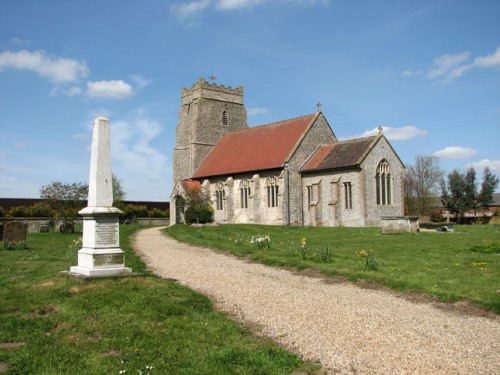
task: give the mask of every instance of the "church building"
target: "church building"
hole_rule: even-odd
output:
[[[200,190],[210,201],[215,211],[215,223],[249,223],[275,225],[316,226],[378,226],[383,216],[403,216],[403,177],[404,165],[381,131],[375,136],[339,142],[319,106],[316,113],[251,128],[247,125],[247,113],[243,100],[243,87],[225,87],[200,79],[189,89],[183,88],[174,151],[174,188],[170,199],[171,224],[183,223],[184,197],[193,189]]]

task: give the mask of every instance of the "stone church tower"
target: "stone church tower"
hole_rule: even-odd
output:
[[[247,119],[247,112],[243,102],[243,90],[241,86],[235,88],[209,83],[201,77],[190,89],[182,88],[181,95],[181,107],[179,113],[179,120],[176,130],[176,144],[173,157],[174,179],[174,184],[182,180],[191,178],[213,148],[225,133],[231,132],[248,128]]]

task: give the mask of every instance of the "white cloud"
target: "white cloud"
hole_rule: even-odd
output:
[[[110,119],[112,150],[112,155],[129,170],[141,175],[157,178],[164,172],[167,157],[151,146],[151,142],[159,136],[163,132],[163,128],[153,119],[149,118],[145,112],[140,110],[132,119],[114,122]]]
[[[199,14],[207,8],[213,8],[220,11],[231,11],[240,9],[251,8],[264,3],[270,3],[270,0],[192,0],[187,2],[174,4],[170,9],[171,13],[175,15],[183,21],[185,21]],[[313,6],[319,4],[329,4],[331,0],[280,0],[281,3],[288,5],[292,3],[296,5],[309,5]]]
[[[111,80],[108,81],[87,82],[87,95],[93,98],[123,99],[132,95],[133,93],[133,89],[131,85],[127,83],[122,80]]]
[[[216,3],[216,8],[223,10],[232,10],[236,9],[252,7],[261,3],[265,1],[263,0],[217,0]]]
[[[85,62],[54,56],[49,56],[43,51],[39,51],[31,52],[26,50],[16,51],[17,52],[7,51],[0,53],[0,72],[6,69],[26,70],[35,72],[55,83],[64,83],[77,81],[89,74],[89,70]]]
[[[425,129],[420,129],[414,126],[405,126],[397,128],[395,127],[387,127],[383,126],[383,132],[385,136],[388,140],[395,141],[408,140],[414,138],[428,135],[428,133]],[[360,135],[351,137],[343,138],[341,139],[350,139],[363,137],[367,137],[377,135],[379,131],[378,127],[373,129],[366,131]]]
[[[131,79],[139,89],[145,88],[147,86],[153,81],[149,79],[147,79],[139,75],[133,75],[132,74]]]
[[[251,116],[263,114],[265,114],[269,112],[269,109],[265,108],[257,107],[253,107],[255,108],[248,108],[247,111],[248,115]]]
[[[467,158],[471,156],[477,155],[478,152],[474,149],[469,147],[451,146],[448,146],[443,149],[438,151],[434,153],[434,156],[445,159],[462,159]]]
[[[476,57],[474,60],[474,64],[479,67],[492,67],[499,66],[500,68],[500,47],[498,47],[496,51],[492,54],[485,56]]]
[[[470,53],[467,51],[462,53],[451,55],[449,54],[443,55],[434,59],[434,68],[425,74],[427,78],[432,79],[441,78],[440,83],[449,83],[466,73],[474,68],[489,68],[500,67],[500,47],[498,47],[494,53],[484,56],[479,56],[473,59],[473,63],[466,63],[470,57]],[[405,70],[401,75],[408,77],[422,74],[422,71]]]
[[[500,160],[494,160],[484,159],[477,162],[470,163],[466,165],[466,169],[471,167],[475,169],[477,171],[483,171],[488,166],[490,170],[495,173],[500,173]]]
[[[210,5],[211,5],[211,0],[196,0],[181,4],[175,4],[171,6],[171,12],[177,16],[182,20],[186,19],[198,14]]]
[[[434,61],[435,68],[426,74],[427,78],[433,79],[442,76],[446,74],[455,67],[460,64],[469,59],[470,55],[468,51],[462,53],[453,55],[448,54],[435,58]]]

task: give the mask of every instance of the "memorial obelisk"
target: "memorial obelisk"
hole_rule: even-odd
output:
[[[83,217],[83,240],[82,247],[78,252],[78,265],[70,268],[70,273],[93,277],[102,277],[119,276],[132,273],[131,268],[125,267],[125,255],[119,244],[119,225],[118,216],[121,212],[119,209],[112,207],[113,200],[111,156],[109,121],[103,117],[98,117],[93,124],[93,130],[89,182],[88,205],[78,213]]]

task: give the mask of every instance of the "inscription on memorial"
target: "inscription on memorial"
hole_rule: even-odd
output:
[[[97,254],[95,255],[94,256],[94,266],[97,267],[107,266],[114,265],[123,265],[124,263],[124,254]]]
[[[109,245],[118,245],[118,221],[114,221],[96,220],[95,227],[95,240],[96,245],[100,245],[104,246]]]

